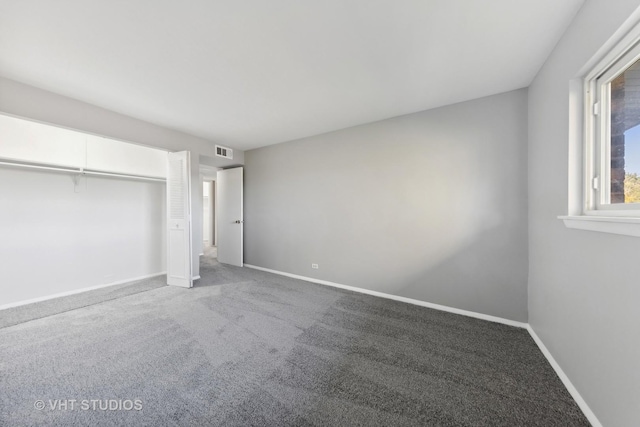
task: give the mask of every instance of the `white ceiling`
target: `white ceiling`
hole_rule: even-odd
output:
[[[135,117],[240,149],[254,148],[528,86],[584,0],[185,0],[0,0],[0,75]]]

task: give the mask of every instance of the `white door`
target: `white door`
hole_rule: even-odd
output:
[[[190,169],[190,152],[184,151],[182,152],[168,153],[167,164],[167,284],[189,288],[192,287],[192,258],[190,200],[191,196]]]
[[[222,170],[217,172],[216,188],[217,194],[217,233],[218,261],[222,263],[243,267],[243,167],[237,168]]]

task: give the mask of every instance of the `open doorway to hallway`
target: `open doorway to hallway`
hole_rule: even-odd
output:
[[[216,184],[215,180],[203,180],[203,250],[204,256],[212,258],[217,258],[217,244],[216,221]]]
[[[197,232],[202,234],[202,248],[201,255],[214,261],[242,267],[243,265],[243,167],[239,166],[224,169],[203,165],[201,162],[200,167],[202,207],[202,230]]]

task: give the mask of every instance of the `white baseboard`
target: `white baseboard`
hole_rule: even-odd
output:
[[[201,279],[201,276],[199,275],[195,276],[193,276],[192,279],[193,281]]]
[[[475,318],[522,328],[526,328],[527,324],[525,323],[503,318],[451,307],[427,302],[410,298],[385,293],[336,283],[318,279],[293,274],[252,265],[248,264],[244,264],[245,267],[268,272],[315,283],[334,287],[371,295],[403,302],[411,304],[462,315]]]
[[[0,306],[0,310],[2,310],[10,308],[29,304],[66,296],[77,294],[85,292],[118,285],[164,275],[167,273],[165,272],[161,272],[123,280],[121,280],[116,282],[88,287],[45,296],[27,300],[25,300],[7,304]]]
[[[543,354],[549,362],[560,379],[577,404],[593,427],[602,427],[602,425],[596,416],[565,373],[533,329],[530,324],[527,324],[527,330]]]

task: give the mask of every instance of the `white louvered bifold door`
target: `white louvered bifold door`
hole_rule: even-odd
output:
[[[190,186],[190,152],[184,151],[182,152],[168,153],[167,166],[167,284],[184,287],[192,287],[192,267],[190,199],[191,195]]]

